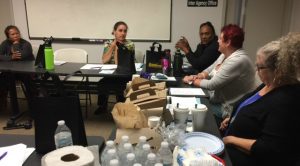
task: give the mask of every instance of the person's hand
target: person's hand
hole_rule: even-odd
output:
[[[229,123],[229,119],[231,118],[228,118],[230,117],[226,118],[222,121],[219,129],[223,131],[224,130],[228,127]]]
[[[197,76],[198,79],[205,79],[205,74],[203,73],[198,73]]]
[[[194,75],[189,75],[191,76],[186,76],[183,78],[183,82],[189,84],[194,81],[195,77]]]
[[[18,51],[13,51],[12,49],[12,60],[20,60],[21,58],[21,53]]]
[[[186,38],[182,36],[182,39],[181,39],[176,43],[175,48],[179,48],[180,49],[184,52],[185,52],[186,55],[189,51],[190,47],[188,42]]]
[[[112,46],[112,50],[113,49],[117,48],[117,40],[116,39],[114,40],[113,41],[110,46],[111,48]]]
[[[196,86],[200,87],[200,82],[201,84],[202,79],[196,78],[195,80],[194,78],[193,85]]]

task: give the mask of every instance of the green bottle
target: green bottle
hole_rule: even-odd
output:
[[[54,68],[54,57],[53,50],[51,46],[49,47],[50,46],[45,46],[44,52],[45,56],[45,62],[46,70],[53,70]]]

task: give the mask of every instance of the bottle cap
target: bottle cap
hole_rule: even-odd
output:
[[[157,163],[153,166],[163,166],[163,164],[161,163]]]
[[[59,125],[64,125],[65,123],[65,121],[64,120],[60,120],[56,123]]]
[[[129,136],[125,135],[124,135],[121,137],[122,141],[126,141],[126,143],[129,139]]]
[[[150,160],[155,160],[156,156],[154,153],[149,153],[147,157],[149,161]]]
[[[110,161],[110,166],[118,166],[119,165],[119,161],[117,159],[113,159],[111,160]]]
[[[139,139],[139,141],[144,143],[145,141],[146,143],[146,137],[144,136],[140,136]]]
[[[142,166],[142,164],[138,163],[134,163],[133,166]]]
[[[163,141],[162,143],[161,141],[161,147],[165,148],[169,146],[168,142]]]
[[[133,153],[128,153],[127,156],[127,160],[130,160],[131,161],[135,159],[135,154]]]
[[[124,145],[124,149],[129,150],[131,147],[132,149],[132,144],[128,143],[125,143]]]
[[[142,148],[144,149],[142,150],[149,150],[150,149],[150,145],[148,144],[144,144]]]
[[[106,143],[106,145],[110,147],[114,145],[114,142],[112,140],[108,140]]]
[[[110,149],[106,152],[111,155],[116,154],[116,150],[114,149]]]

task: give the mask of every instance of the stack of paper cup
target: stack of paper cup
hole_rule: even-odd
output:
[[[207,111],[208,110],[206,106],[202,104],[197,104],[196,107],[191,109],[192,115],[193,131],[199,131],[203,130],[205,122],[206,115]]]
[[[189,110],[190,109],[186,108],[175,107],[174,109],[173,107],[174,116],[174,120],[175,124],[186,124],[188,119]]]

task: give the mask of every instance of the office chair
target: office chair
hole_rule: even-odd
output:
[[[64,49],[59,49],[54,52],[54,60],[57,61],[61,61],[77,63],[88,63],[88,53],[84,49],[76,48],[62,48]],[[87,77],[84,78],[80,76],[73,76],[69,78],[68,81],[72,82],[77,82],[84,81],[85,83],[85,89],[84,91],[85,95],[85,99],[82,100],[85,100],[86,113],[86,117],[87,117],[88,101],[91,106],[91,95],[89,89],[88,82],[89,84],[89,78]],[[60,78],[61,80],[64,79],[62,75]],[[92,80],[95,81],[97,80]],[[99,79],[100,81],[100,78]]]

